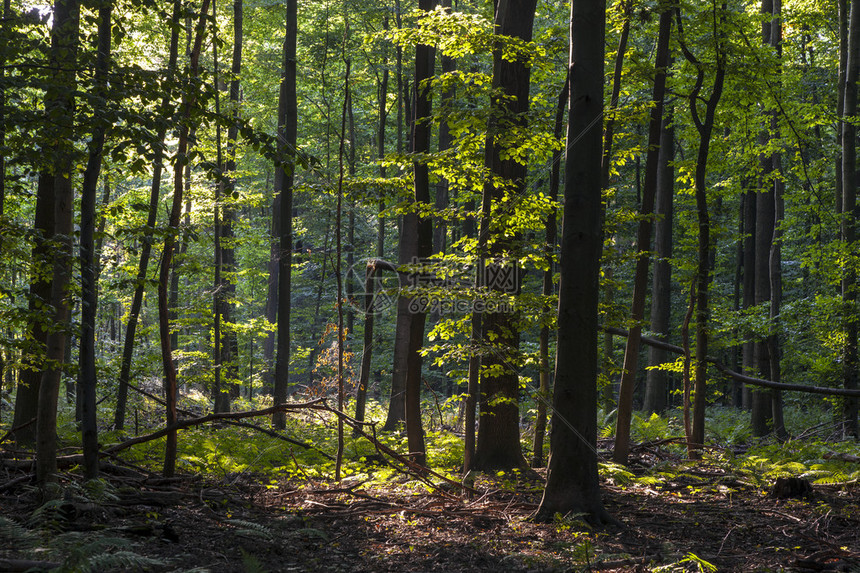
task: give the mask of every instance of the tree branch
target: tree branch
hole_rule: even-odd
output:
[[[830,388],[798,384],[781,383],[750,376],[731,370],[716,359],[710,356],[705,359],[721,372],[731,378],[749,385],[781,390],[802,392],[827,395],[835,395],[853,397],[860,397],[860,390],[837,388]],[[645,344],[677,354],[684,354],[683,348],[652,338],[642,336],[641,341]],[[629,333],[627,330],[604,325],[601,329],[610,334],[627,337]]]

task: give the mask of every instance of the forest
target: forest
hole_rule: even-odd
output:
[[[318,0],[54,0],[53,5],[3,0],[0,63],[0,571],[848,571],[860,568],[858,286],[858,80],[860,76],[860,0]]]

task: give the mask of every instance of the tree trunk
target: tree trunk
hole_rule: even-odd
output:
[[[601,0],[573,0],[571,7],[569,76],[571,80],[567,145],[576,145],[566,154],[558,316],[558,333],[553,400],[553,418],[550,440],[551,449],[546,486],[535,518],[548,520],[557,514],[585,513],[588,520],[597,524],[612,520],[603,507],[598,479],[596,440],[599,275],[602,244],[601,214],[602,210],[601,137],[600,120],[603,109],[605,3]]]
[[[613,461],[626,465],[630,446],[630,428],[633,406],[633,394],[639,359],[641,324],[644,315],[645,301],[649,271],[654,205],[657,188],[661,131],[667,70],[669,62],[669,43],[672,21],[672,11],[667,7],[661,15],[655,60],[656,71],[652,96],[653,105],[650,116],[645,181],[640,212],[642,217],[639,223],[637,235],[637,256],[634,280],[630,337],[628,335],[619,393]]]
[[[187,121],[197,100],[197,92],[191,92],[183,101],[181,113],[185,120],[180,128],[174,172],[174,192],[159,274],[158,295],[159,332],[161,341],[162,361],[164,372],[164,385],[166,404],[166,424],[169,429],[176,424],[177,418],[176,402],[177,395],[176,369],[173,359],[170,334],[168,299],[168,289],[172,259],[182,208],[184,167],[188,162],[188,150],[189,130]],[[190,64],[190,76],[197,79],[199,67],[199,60],[207,18],[209,0],[203,0],[196,29]],[[166,478],[174,475],[177,447],[177,431],[173,429],[167,434],[163,474]]]
[[[53,308],[52,325],[47,336],[45,361],[39,386],[36,428],[36,479],[41,486],[56,480],[57,410],[61,377],[66,357],[66,342],[71,330],[68,287],[71,283],[74,199],[72,183],[74,127],[77,55],[80,18],[80,5],[78,0],[57,0],[53,8],[53,23],[51,33],[51,65],[54,71],[53,83],[48,87],[45,96],[45,111],[55,122],[52,128],[56,144],[53,150],[53,170],[49,173],[43,172],[40,177],[48,177],[53,184],[54,210],[52,236],[53,271],[50,292],[50,303]]]
[[[485,167],[495,176],[507,182],[503,188],[493,185],[492,178],[484,182],[482,206],[482,235],[487,236],[487,250],[479,254],[488,258],[487,264],[478,266],[486,269],[483,286],[494,295],[519,293],[518,269],[512,264],[508,269],[516,278],[515,284],[489,279],[492,275],[505,276],[501,269],[509,259],[510,240],[506,239],[493,212],[509,196],[524,192],[526,187],[527,166],[515,160],[503,158],[505,150],[495,137],[511,123],[523,128],[529,104],[530,68],[523,61],[507,61],[498,49],[494,54],[493,88],[506,95],[505,99],[491,98],[491,118],[488,123],[485,147]],[[522,453],[519,438],[519,373],[514,366],[519,343],[519,334],[514,311],[485,312],[482,318],[482,342],[494,351],[483,354],[481,361],[478,431],[473,468],[479,470],[510,469],[527,465]],[[536,7],[536,0],[501,0],[497,3],[494,34],[520,39],[526,42],[531,41]]]
[[[856,169],[856,126],[852,121],[858,112],[858,101],[857,82],[860,75],[860,0],[851,0],[848,30],[846,70],[844,87],[842,133],[842,239],[848,247],[849,252],[853,252],[856,235],[857,206],[856,197],[857,178]],[[850,263],[843,268],[842,289],[843,311],[845,315],[845,344],[843,350],[843,386],[847,389],[857,388],[858,378],[858,369],[857,280],[853,256]],[[849,398],[845,400],[843,411],[843,431],[845,436],[858,437],[858,400]]]
[[[55,198],[53,178],[47,170],[39,174],[34,224],[35,242],[32,251],[33,269],[31,273],[29,291],[28,312],[34,319],[28,324],[26,336],[31,340],[30,346],[22,352],[22,367],[19,377],[13,420],[13,427],[18,429],[15,433],[16,444],[26,446],[34,445],[36,439],[36,425],[26,424],[37,417],[42,366],[45,360],[48,325],[54,318],[45,313],[44,302],[50,301],[51,289],[50,269],[53,251],[51,240],[54,230],[54,208]]]
[[[425,445],[421,418],[422,358],[420,352],[423,345],[426,311],[411,309],[408,332],[409,343],[406,361],[405,400],[405,413],[408,447],[415,461],[423,466],[426,462]],[[434,75],[435,61],[435,47],[419,43],[416,47],[414,84],[415,102],[415,114],[412,133],[412,150],[418,156],[430,153],[431,126],[430,121],[432,106],[430,89],[425,84]],[[408,252],[419,261],[424,262],[432,255],[432,219],[414,213],[414,246],[406,243]],[[413,161],[414,185],[414,206],[424,211],[431,203],[429,167],[424,159]],[[434,0],[419,0],[418,9],[427,13],[433,9]]]
[[[743,227],[744,231],[743,246],[743,309],[747,310],[755,305],[755,255],[756,231],[757,193],[748,182],[745,186],[743,202]],[[742,352],[742,371],[746,373],[751,374],[755,372],[755,341],[748,340],[743,343]],[[751,411],[751,416],[756,416],[752,412],[754,407],[753,400],[753,389],[745,385],[742,396],[742,407]],[[750,332],[744,333],[744,338],[749,338]]]
[[[79,391],[81,402],[81,425],[85,478],[95,479],[99,473],[98,454],[98,434],[96,404],[96,392],[97,382],[95,336],[98,288],[97,279],[98,253],[95,248],[95,213],[98,181],[100,176],[105,135],[105,127],[97,118],[105,112],[97,103],[94,112],[94,119],[97,123],[92,135],[87,166],[84,173],[81,194],[80,238],[80,263],[82,288],[81,333],[79,356]],[[105,1],[98,9],[98,49],[94,82],[94,89],[97,96],[95,102],[106,102],[105,92],[111,51],[111,29],[112,6],[111,1]]]
[[[142,306],[149,261],[150,258],[160,196],[160,188],[163,169],[163,145],[167,130],[166,126],[158,129],[154,149],[153,172],[145,231],[141,241],[141,251],[135,283],[135,287],[124,339],[117,393],[117,402],[114,417],[114,427],[119,430],[124,429],[128,389],[134,348],[135,334]],[[180,21],[182,5],[181,0],[174,0],[170,29],[171,31],[167,69],[167,77],[172,78],[177,68]],[[161,117],[167,117],[170,113],[171,95],[168,91],[164,96],[160,105]]]
[[[547,417],[547,407],[551,401],[550,386],[549,353],[550,330],[548,324],[544,320],[539,335],[539,386],[537,398],[537,411],[535,423],[535,433],[531,467],[543,467],[543,454]],[[542,282],[542,295],[548,300],[553,293],[553,277],[555,270],[555,259],[554,255],[557,242],[557,214],[554,208],[546,218],[546,239],[544,251],[547,268],[543,273]],[[564,124],[564,114],[569,98],[569,78],[566,78],[565,83],[559,95],[554,126],[554,135],[557,140],[562,140]],[[550,173],[548,199],[556,201],[560,184],[560,168],[563,154],[561,150],[556,150],[553,154]],[[553,310],[547,303],[543,310],[548,314]]]
[[[276,369],[273,398],[276,405],[286,402],[289,381],[291,285],[293,181],[297,140],[296,50],[297,32],[297,0],[287,0],[286,32],[283,47],[283,74],[279,98],[278,119],[278,129],[283,161],[289,161],[289,167],[281,164],[275,166],[275,193],[280,195],[279,227],[280,231],[280,249],[278,279],[278,325]],[[273,426],[277,429],[284,429],[286,422],[285,412],[273,413]]]
[[[710,312],[709,299],[711,241],[710,236],[710,219],[707,200],[707,162],[717,106],[722,96],[725,76],[725,55],[721,50],[719,37],[715,38],[716,64],[714,81],[710,96],[705,100],[705,118],[701,118],[698,110],[705,73],[703,65],[689,50],[683,37],[681,11],[677,10],[679,42],[684,56],[698,71],[696,84],[689,96],[690,111],[693,122],[699,134],[699,146],[697,154],[694,181],[698,225],[696,285],[696,343],[694,396],[691,439],[688,443],[688,454],[693,460],[701,457],[701,448],[704,442],[705,416],[707,384],[707,357],[709,337],[708,326]]]
[[[280,194],[276,194],[272,202],[272,218],[269,235],[270,241],[270,248],[269,259],[267,263],[268,276],[265,318],[270,327],[276,328],[278,307],[278,294],[279,248],[280,230],[279,226],[280,212]],[[263,377],[263,394],[273,395],[274,383],[275,332],[272,330],[267,332],[263,344],[263,358],[265,365]]]
[[[650,329],[664,340],[668,339],[671,322],[671,260],[673,248],[673,201],[675,176],[673,163],[675,142],[672,109],[666,109],[661,130],[656,204],[655,241],[656,258],[653,271]],[[650,413],[663,413],[668,406],[667,394],[669,383],[669,373],[658,369],[649,369],[646,376],[646,384],[644,410]],[[650,346],[648,356],[648,363],[652,368],[669,361],[667,351]]]

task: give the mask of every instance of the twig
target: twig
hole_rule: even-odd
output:
[[[4,442],[7,439],[16,432],[36,422],[36,418],[35,417],[30,420],[18,426],[12,428],[0,439],[0,443]]]

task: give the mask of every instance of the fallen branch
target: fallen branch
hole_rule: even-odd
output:
[[[230,425],[249,428],[265,434],[272,437],[306,449],[317,449],[318,452],[329,460],[333,460],[334,458],[325,452],[312,445],[304,443],[269,429],[251,423],[234,420],[224,420],[224,422]]]
[[[731,370],[713,357],[707,357],[707,361],[712,364],[722,373],[738,381],[750,385],[788,391],[795,391],[827,395],[836,395],[852,397],[860,397],[860,390],[837,388],[828,388],[808,385],[781,383],[750,376]],[[640,340],[645,344],[679,354],[683,354],[684,350],[680,347],[657,339],[643,336]],[[603,326],[604,331],[611,334],[625,337],[630,334],[627,330],[615,327]]]
[[[36,422],[36,418],[33,418],[27,422],[23,423],[18,426],[12,428],[4,435],[0,439],[0,443],[4,442],[7,439],[12,435],[18,431]]]
[[[13,572],[23,572],[33,570],[52,570],[61,566],[62,564],[58,562],[15,559],[0,558],[0,571]]]
[[[310,408],[325,409],[324,399],[320,398],[307,402],[282,404],[259,410],[219,413],[215,413],[196,418],[181,420],[175,424],[157,431],[104,448],[103,453],[114,453],[128,448],[132,446],[162,437],[173,431],[185,429],[213,421],[226,420],[236,420],[247,418],[267,416],[280,411],[304,409]],[[306,448],[314,448],[307,444]]]
[[[436,490],[444,493],[438,485],[426,478],[426,474],[429,474],[455,486],[460,489],[474,494],[478,493],[476,490],[460,482],[453,480],[430,469],[414,461],[405,455],[402,455],[378,441],[375,436],[370,435],[362,428],[371,424],[356,420],[348,415],[325,404],[319,409],[324,409],[338,416],[351,426],[359,434],[369,441],[374,444],[378,451],[394,459],[406,467],[408,472],[416,477]]]
[[[166,435],[172,431],[185,429],[213,421],[229,421],[247,418],[267,416],[279,411],[309,409],[329,410],[322,397],[308,402],[282,404],[259,410],[221,413],[215,413],[200,417],[181,420],[171,426],[109,446],[100,451],[100,455],[111,455],[136,445],[157,439]],[[64,468],[83,463],[83,454],[75,454],[57,457],[58,467]],[[34,460],[2,460],[2,466],[12,468],[27,469],[32,466]],[[311,445],[301,444],[307,449],[315,448]],[[282,437],[292,443],[292,440]]]

